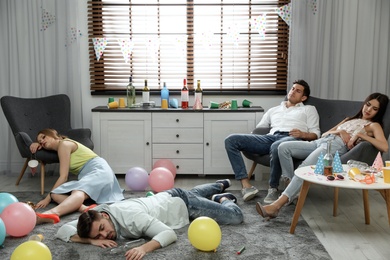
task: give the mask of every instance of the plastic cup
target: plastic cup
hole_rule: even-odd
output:
[[[386,167],[390,167],[390,161],[385,161],[385,165]]]
[[[390,183],[390,167],[384,167],[382,168],[384,183]]]
[[[164,109],[168,109],[168,100],[167,99],[163,99],[161,102],[161,108]]]
[[[119,106],[118,102],[116,101],[112,101],[114,102],[110,102],[108,105],[108,108],[113,109],[114,108],[118,108]]]
[[[28,167],[29,165],[32,174],[34,175],[36,172],[37,167],[39,163],[37,160],[33,159],[28,162]]]
[[[234,100],[231,100],[231,109],[233,110],[237,110],[238,108],[237,100],[236,99],[232,99]]]
[[[210,101],[210,108],[214,108],[212,109],[216,108],[219,108],[219,103]]]
[[[109,97],[108,100],[108,104],[115,101],[116,100],[112,97]]]
[[[125,108],[125,99],[123,98],[119,98],[119,107],[121,108]]]
[[[242,106],[245,107],[251,107],[252,106],[252,102],[246,99],[244,101],[243,99]]]

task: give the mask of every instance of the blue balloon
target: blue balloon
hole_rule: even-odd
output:
[[[3,245],[6,235],[6,230],[5,225],[2,219],[0,217],[0,246]]]
[[[5,208],[9,205],[16,202],[19,202],[17,198],[13,195],[9,193],[0,193],[0,214],[3,212],[4,208]]]

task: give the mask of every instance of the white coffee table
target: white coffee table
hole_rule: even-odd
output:
[[[365,224],[370,224],[369,204],[368,199],[368,190],[376,190],[380,192],[386,203],[388,216],[389,226],[390,224],[390,184],[383,182],[383,178],[377,178],[377,182],[370,184],[359,182],[349,179],[348,175],[344,172],[345,180],[335,180],[331,181],[327,180],[326,176],[315,174],[313,166],[306,166],[295,170],[295,175],[300,178],[304,180],[296,207],[293,217],[290,229],[290,233],[293,234],[306,198],[309,188],[312,183],[327,186],[334,187],[334,197],[333,216],[337,216],[338,198],[338,194],[339,188],[356,189],[361,189],[363,193],[363,197],[365,220]],[[343,165],[343,169],[348,173],[349,168],[347,165]]]

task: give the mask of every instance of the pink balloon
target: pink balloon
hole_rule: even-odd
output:
[[[137,191],[144,191],[148,186],[148,180],[149,176],[146,170],[140,167],[131,167],[127,172],[125,178],[125,182],[127,186],[128,187],[132,190]]]
[[[168,190],[174,187],[174,178],[172,173],[167,169],[163,167],[157,167],[150,172],[149,179],[149,184],[153,191],[158,192]]]
[[[176,167],[172,161],[167,159],[159,159],[154,163],[153,168],[154,169],[158,167],[162,167],[166,168],[172,173],[174,178],[176,177]]]
[[[30,206],[25,203],[21,202],[17,202],[11,204],[5,208],[0,216],[3,221],[5,225],[6,231],[10,236],[19,237],[25,236],[33,230],[36,224],[36,215],[34,211]]]

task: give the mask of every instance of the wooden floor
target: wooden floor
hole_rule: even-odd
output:
[[[333,259],[341,259],[345,260],[350,259],[356,260],[365,259],[390,259],[390,228],[384,200],[377,191],[369,191],[369,197],[371,216],[371,225],[366,225],[364,219],[364,214],[361,191],[353,190],[341,189],[339,196],[339,212],[337,217],[332,217],[333,209],[333,190],[327,187],[312,184],[302,212],[302,215]],[[40,177],[36,175],[35,177],[25,176],[22,180],[19,186],[15,186],[16,174],[0,174],[0,191],[5,192],[26,191],[39,192],[40,188]],[[190,188],[198,184],[209,182],[213,182],[218,179],[225,178],[228,176],[208,176],[204,177],[194,176],[177,176],[175,182],[175,187]],[[50,190],[58,176],[46,176],[45,189],[46,191]],[[266,181],[257,181],[253,183],[260,189],[266,189],[267,185]],[[127,188],[124,179],[124,175],[117,175],[122,188]],[[239,182],[232,179],[232,189],[240,189]],[[260,217],[258,221],[263,221]],[[295,229],[300,229],[298,225]]]

